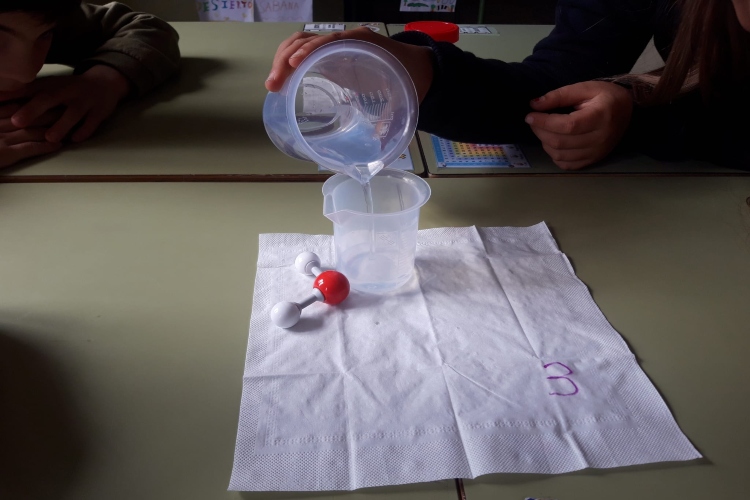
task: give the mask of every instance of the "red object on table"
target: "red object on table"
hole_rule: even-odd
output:
[[[348,279],[340,272],[330,270],[323,272],[316,277],[313,287],[319,290],[323,295],[325,304],[334,305],[341,303],[348,295],[350,290],[350,285]]]
[[[459,39],[459,29],[458,25],[452,23],[439,21],[418,21],[405,24],[405,31],[418,31],[428,34],[434,41],[443,41],[453,43],[457,42]]]

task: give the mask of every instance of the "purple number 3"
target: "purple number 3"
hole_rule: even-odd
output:
[[[564,368],[569,372],[562,376],[548,376],[547,379],[550,380],[554,380],[563,379],[569,382],[573,387],[573,392],[566,393],[552,392],[548,395],[563,396],[571,396],[577,394],[579,390],[578,386],[571,379],[566,376],[568,375],[572,375],[573,371],[570,367],[560,362],[551,362],[542,366],[546,369],[550,366],[555,365],[559,365]]]

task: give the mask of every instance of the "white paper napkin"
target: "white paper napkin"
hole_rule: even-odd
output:
[[[299,325],[286,331],[271,324],[268,311],[280,300],[300,300],[310,293],[313,279],[294,270],[294,258],[306,249],[319,253],[324,267],[334,262],[332,236],[264,233],[261,238],[234,464],[229,490],[335,490],[479,476],[496,472],[561,473],[589,467],[603,468],[701,457],[678,427],[668,409],[622,339],[603,316],[544,223],[526,228],[445,228],[419,231],[415,277],[406,287],[387,297],[353,292],[339,307],[317,303],[305,309]]]

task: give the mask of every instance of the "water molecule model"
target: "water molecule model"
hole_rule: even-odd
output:
[[[348,296],[350,289],[349,281],[343,274],[334,270],[322,271],[320,267],[320,258],[313,252],[302,252],[295,260],[295,267],[301,274],[315,276],[312,294],[300,302],[283,301],[276,304],[271,310],[271,320],[277,326],[283,328],[289,328],[297,324],[301,316],[302,309],[318,301],[331,305],[336,305],[340,303]]]

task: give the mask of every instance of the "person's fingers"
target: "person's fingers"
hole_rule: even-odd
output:
[[[283,42],[278,48],[274,58],[274,64],[270,73],[273,74],[274,65],[278,62],[282,62],[288,64],[289,56],[294,53],[303,45],[312,41],[311,39],[324,38],[326,37],[310,33],[303,33],[298,34],[299,36],[289,38]]]
[[[48,127],[52,125],[59,120],[65,111],[65,107],[57,107],[48,111],[34,121],[30,126],[33,127]]]
[[[55,123],[61,116],[64,110],[60,108],[56,108],[47,112],[32,123],[29,127],[48,127]],[[11,122],[10,116],[6,118],[0,118],[0,132],[13,132],[11,131],[21,130]]]
[[[291,44],[282,54],[283,54],[284,59],[288,61],[289,65],[295,68],[311,53],[319,47],[337,39],[332,36],[323,36],[312,39],[303,39]]]
[[[300,39],[290,44],[279,56],[282,61],[293,68],[296,68],[306,56],[318,47],[325,44],[320,42],[328,37],[324,36],[322,37]],[[291,63],[293,59],[296,63]]]
[[[543,144],[543,148],[547,153],[556,165],[565,170],[572,170],[582,168],[591,164],[599,159],[594,151],[588,148],[579,149],[558,150]]]
[[[29,126],[45,113],[63,103],[63,94],[60,92],[43,92],[38,94],[28,102],[21,107],[11,118],[13,124],[20,128],[24,128]]]
[[[559,167],[564,170],[579,170],[586,167],[591,165],[594,161],[556,161],[555,164]]]
[[[279,91],[289,76],[309,54],[318,48],[328,43],[339,40],[352,39],[371,40],[373,36],[383,36],[375,34],[369,29],[365,27],[323,35],[297,38],[293,40],[282,49],[278,50],[273,63],[271,71],[265,85],[268,90],[274,92]]]
[[[6,146],[10,146],[27,142],[46,142],[45,136],[47,129],[43,128],[27,128],[16,130],[16,131],[4,134],[3,143]]]
[[[308,38],[319,36],[318,34],[309,32],[297,32],[292,35],[286,39],[280,44],[275,53],[275,58],[282,52],[290,45],[298,40]]]
[[[309,53],[326,43],[330,43],[330,34],[325,36],[301,38],[291,43],[275,57],[266,85],[269,90],[276,91],[280,89],[288,77],[293,73],[295,69]]]
[[[5,102],[12,101],[26,97],[33,94],[33,90],[31,85],[27,85],[22,88],[18,90],[12,91],[6,91],[0,92],[0,102]]]
[[[88,110],[81,106],[74,105],[67,108],[62,116],[49,129],[46,135],[46,139],[51,142],[61,142],[68,134],[86,115]]]
[[[57,150],[61,147],[61,143],[52,143],[44,141],[38,142],[25,142],[7,147],[8,154],[3,165],[4,166],[10,165],[24,159],[51,153]]]
[[[532,112],[527,115],[525,121],[534,128],[540,129],[559,134],[576,135],[588,133],[600,128],[600,116],[595,108],[591,107],[585,107],[568,114],[564,114]]]
[[[311,38],[320,37],[316,34],[307,32],[298,32],[282,42],[277,49],[268,77],[266,81],[266,86],[269,91],[278,91],[281,87],[288,76],[293,70],[289,65],[289,55],[295,52],[302,44],[306,43]],[[287,50],[292,46],[296,47],[291,51]]]
[[[575,106],[586,100],[593,98],[600,92],[596,82],[581,82],[556,89],[551,91],[544,95],[532,100],[530,104],[532,108],[538,111],[545,111],[560,108]]]
[[[0,133],[12,132],[13,131],[18,130],[18,128],[14,126],[9,118],[4,118],[6,119],[0,119]]]
[[[287,78],[293,73],[294,69],[291,65],[289,60],[289,56],[297,51],[300,46],[301,46],[308,41],[301,39],[289,45],[286,50],[276,57],[273,62],[271,70],[266,80],[265,85],[269,91],[274,92],[280,90]]]
[[[87,116],[83,123],[73,134],[71,138],[73,142],[82,142],[89,138],[98,128],[107,117],[108,113],[96,110],[92,110]]]
[[[301,44],[295,52],[289,48],[284,51],[289,54],[289,59],[291,66],[296,67],[311,53],[318,48],[329,43],[340,40],[352,39],[367,40],[371,40],[375,37],[382,37],[382,35],[376,35],[368,27],[358,27],[358,28],[340,32],[336,32],[314,38],[306,41],[308,43]]]
[[[602,140],[600,136],[599,131],[595,131],[577,135],[560,134],[536,127],[531,127],[532,131],[540,140],[543,144],[557,150],[580,149],[586,148],[600,144]]]
[[[0,104],[0,119],[8,119],[12,117],[21,107],[21,103],[11,102],[13,103]]]

